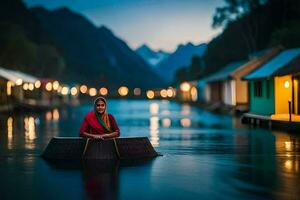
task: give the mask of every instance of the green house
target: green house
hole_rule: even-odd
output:
[[[300,47],[295,49],[291,49],[285,50],[280,53],[262,66],[251,73],[242,78],[249,81],[249,97],[250,95],[249,112],[251,113],[263,115],[268,115],[289,114],[289,101],[291,105],[291,113],[295,114],[299,114],[300,110],[298,104],[299,106],[299,101],[300,65],[299,61],[300,57]]]

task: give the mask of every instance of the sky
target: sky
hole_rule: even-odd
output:
[[[51,10],[62,7],[66,7],[85,16],[97,26],[103,25],[113,31],[115,35],[125,41],[133,50],[145,43],[154,50],[163,50],[173,52],[179,44],[184,44],[191,42],[194,44],[199,44],[204,42],[208,42],[221,32],[221,28],[215,30],[211,27],[213,15],[216,7],[221,7],[225,4],[223,0],[24,0],[28,7],[31,7],[39,5]]]

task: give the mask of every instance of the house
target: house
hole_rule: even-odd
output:
[[[249,92],[250,98],[249,113],[264,116],[268,116],[275,120],[300,120],[299,113],[300,115],[299,103],[300,96],[299,92],[300,70],[300,48],[293,49],[288,49],[281,52],[259,68],[247,75],[243,77],[243,79],[249,81]]]
[[[248,61],[230,63],[221,70],[204,80],[208,83],[208,87],[206,89],[206,98],[208,102],[214,103],[219,102],[223,104],[231,106],[235,106],[235,109],[242,111],[248,110],[249,98],[248,83],[246,80],[242,80],[242,77],[261,66],[262,65],[279,53],[282,49],[281,47],[277,47],[272,49],[264,50],[250,55],[251,59]]]

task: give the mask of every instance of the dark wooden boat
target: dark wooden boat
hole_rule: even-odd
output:
[[[120,159],[124,160],[139,159],[153,158],[159,155],[155,150],[147,137],[118,138],[111,139],[107,140],[91,139],[82,138],[78,137],[53,137],[44,151],[42,155],[45,159],[50,160],[65,160],[88,159],[113,160]]]

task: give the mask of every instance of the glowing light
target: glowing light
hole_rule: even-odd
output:
[[[289,88],[290,84],[289,81],[285,81],[284,83],[284,87],[287,88]]]
[[[127,95],[129,91],[127,87],[126,86],[122,86],[118,89],[118,94],[119,92],[120,96],[126,96]]]
[[[22,79],[17,79],[16,81],[16,85],[19,85],[17,86],[22,85],[23,81]]]
[[[59,87],[59,82],[58,81],[54,81],[52,85],[53,85],[53,90],[57,90]]]
[[[28,149],[33,149],[35,148],[35,144],[33,140],[36,139],[35,124],[35,119],[32,117],[25,117],[24,120],[25,136],[25,148]]]
[[[28,83],[24,83],[23,85],[23,89],[26,90],[28,90]]]
[[[7,91],[6,91],[8,96],[12,95],[11,94],[11,92],[12,82],[8,81],[7,84]]]
[[[148,90],[146,94],[147,98],[152,99],[154,98],[154,91],[150,90]]]
[[[189,91],[191,87],[189,83],[187,82],[183,82],[182,84],[181,82],[180,89],[184,92],[188,92]]]
[[[96,88],[90,88],[89,91],[89,95],[92,96],[96,96],[97,95],[97,91]]]
[[[82,85],[80,88],[80,92],[83,94],[87,93],[87,86],[86,85]]]
[[[292,171],[293,165],[291,160],[286,160],[284,164],[285,167],[288,171]]]
[[[292,142],[288,141],[286,141],[284,142],[286,150],[288,151],[292,151]]]
[[[40,88],[41,84],[42,83],[38,80],[37,80],[34,85],[35,85],[36,88]]]
[[[58,121],[59,119],[59,114],[58,109],[54,109],[52,114],[53,118],[53,120]]]
[[[11,117],[10,116],[7,120],[7,125],[8,141],[8,149],[12,149],[12,145],[13,131],[13,118]]]
[[[62,90],[62,86],[59,86],[57,90],[58,93],[61,93]]]
[[[180,120],[181,125],[184,127],[190,127],[191,125],[191,120],[187,118],[184,118]]]
[[[78,91],[76,87],[72,87],[70,91],[71,91],[71,95],[75,96],[76,94],[77,96]]]
[[[34,84],[33,83],[29,83],[28,85],[28,89],[31,91],[33,91],[34,88]]]
[[[106,96],[108,93],[108,89],[104,87],[102,87],[102,89],[101,87],[99,91],[100,95]]]
[[[167,91],[167,95],[168,97],[172,97],[173,95],[173,89],[172,88],[168,88]]]
[[[166,118],[162,120],[162,123],[164,127],[170,127],[171,125],[171,120],[168,118]]]
[[[134,88],[134,95],[136,96],[140,96],[141,94],[141,89],[139,88]]]
[[[47,91],[51,91],[52,89],[52,83],[50,82],[48,82],[45,87]]]
[[[65,86],[63,88],[62,86],[61,94],[63,95],[67,95],[69,92],[69,88]]]
[[[159,109],[159,105],[156,103],[151,103],[150,106],[150,112],[153,116],[154,115],[158,114]]]
[[[192,87],[190,93],[191,93],[191,97],[192,101],[195,101],[193,102],[197,101],[198,97],[198,96],[197,92],[198,94],[197,89],[196,87]]]
[[[24,125],[25,129],[25,137],[29,139],[30,140],[34,140],[36,138],[35,129],[35,121],[33,117],[25,117],[24,119],[25,127]]]
[[[52,118],[52,113],[53,112],[49,111],[45,114],[47,115],[45,116],[47,121],[50,121]]]
[[[156,147],[159,145],[159,139],[158,135],[159,131],[159,118],[156,116],[152,116],[150,119],[150,128],[149,126],[150,132],[150,141],[153,146]]]
[[[161,97],[166,98],[167,96],[167,90],[166,89],[162,89],[160,92]]]

